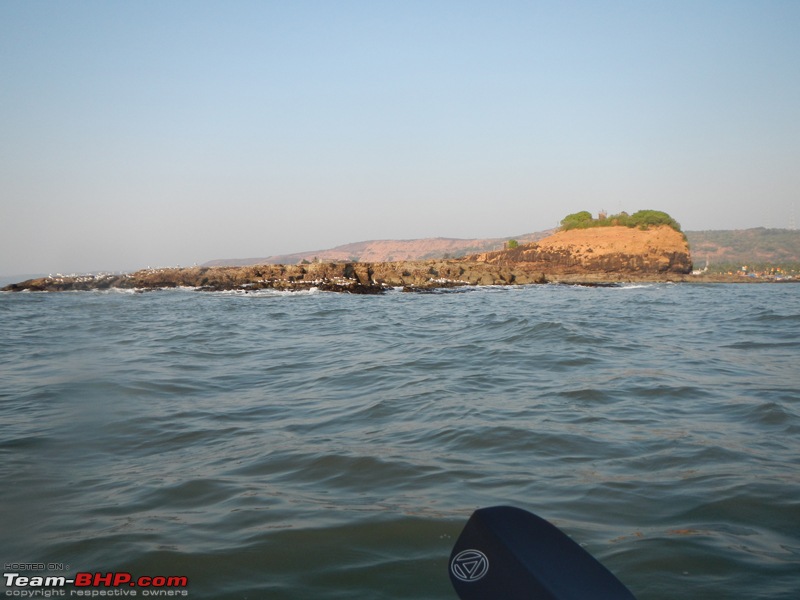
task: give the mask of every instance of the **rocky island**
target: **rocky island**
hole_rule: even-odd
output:
[[[149,269],[121,275],[63,276],[34,279],[5,287],[4,291],[59,291],[119,288],[142,290],[182,287],[190,287],[203,291],[240,290],[244,292],[264,289],[287,290],[317,289],[353,293],[380,293],[391,288],[419,291],[462,286],[495,285],[523,285],[550,282],[595,285],[632,281],[686,281],[693,269],[687,240],[666,214],[653,211],[639,211],[658,214],[653,223],[627,222],[628,215],[593,219],[589,213],[577,213],[564,219],[562,229],[550,236],[527,244],[509,243],[507,249],[452,259],[387,262],[318,262],[290,265],[263,264],[259,265]]]

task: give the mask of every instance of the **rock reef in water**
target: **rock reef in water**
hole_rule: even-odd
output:
[[[363,294],[380,293],[390,288],[401,287],[411,290],[452,287],[468,285],[485,285],[519,283],[532,283],[535,278],[529,278],[509,267],[471,261],[451,260],[432,260],[389,263],[314,263],[303,265],[262,265],[242,267],[204,267],[149,269],[121,275],[77,276],[63,276],[35,279],[5,287],[4,291],[68,291],[108,289],[112,288],[141,290],[183,287],[192,287],[202,291],[220,291],[231,290],[252,291],[266,289],[293,291],[315,289]]]
[[[371,294],[398,287],[411,291],[464,286],[493,285],[519,285],[553,282],[596,284],[623,281],[681,281],[692,269],[688,245],[682,234],[668,227],[654,227],[644,231],[625,227],[606,227],[595,229],[563,231],[536,242],[511,249],[476,255],[463,259],[390,262],[323,262],[294,265],[258,265],[239,267],[204,267],[149,269],[121,275],[63,276],[35,279],[5,287],[4,291],[53,291],[92,290],[116,288],[141,290],[182,287],[211,291],[237,290],[248,291],[267,289],[292,291],[315,288],[325,291]]]

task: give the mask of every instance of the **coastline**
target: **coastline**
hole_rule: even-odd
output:
[[[615,225],[597,228],[561,230],[535,242],[519,245],[509,245],[506,249],[459,258],[388,261],[304,261],[294,264],[265,263],[236,266],[204,266],[146,269],[124,274],[60,275],[32,279],[4,287],[2,291],[69,291],[119,289],[140,291],[181,287],[204,291],[255,291],[260,290],[297,291],[316,289],[323,291],[363,294],[379,294],[394,288],[412,292],[471,286],[488,286],[554,284],[593,286],[612,286],[633,283],[689,283],[693,284],[791,282],[798,279],[762,274],[711,274],[706,271],[694,271],[688,243],[684,235],[672,227],[663,224],[640,228]]]
[[[147,269],[125,274],[77,275],[37,278],[6,286],[1,290],[10,292],[33,291],[83,291],[113,289],[132,289],[141,291],[181,287],[193,288],[199,291],[253,291],[267,289],[286,291],[300,291],[314,288],[324,291],[364,294],[379,294],[391,289],[401,288],[408,292],[475,286],[556,284],[591,286],[595,287],[621,285],[629,283],[687,283],[692,284],[747,283],[791,283],[800,281],[796,279],[775,279],[705,273],[696,275],[670,272],[594,272],[583,269],[543,269],[541,265],[526,263],[496,264],[472,260],[429,260],[375,263],[344,262],[314,263],[299,265],[260,265],[241,267],[200,267]]]

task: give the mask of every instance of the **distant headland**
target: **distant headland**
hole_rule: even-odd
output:
[[[612,285],[628,282],[740,282],[753,280],[736,275],[712,274],[702,269],[694,271],[688,240],[675,220],[661,211],[640,211],[631,215],[625,213],[609,216],[601,213],[596,219],[588,212],[575,213],[564,218],[559,229],[529,241],[505,240],[503,249],[479,252],[456,258],[433,258],[425,260],[399,260],[383,261],[302,259],[296,264],[205,265],[186,268],[146,269],[126,274],[43,277],[6,286],[3,291],[57,291],[109,289],[114,288],[144,290],[181,287],[190,287],[202,291],[306,290],[315,289],[373,295],[395,287],[411,292],[466,286],[559,283],[586,285]],[[444,238],[437,238],[431,244],[441,246]],[[797,281],[793,276],[779,279]]]

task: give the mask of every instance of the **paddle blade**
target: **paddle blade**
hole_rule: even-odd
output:
[[[499,506],[477,510],[473,513],[457,541],[450,556],[449,571],[451,581],[461,600],[636,600],[631,592],[605,567],[559,529],[542,518],[518,508]]]

